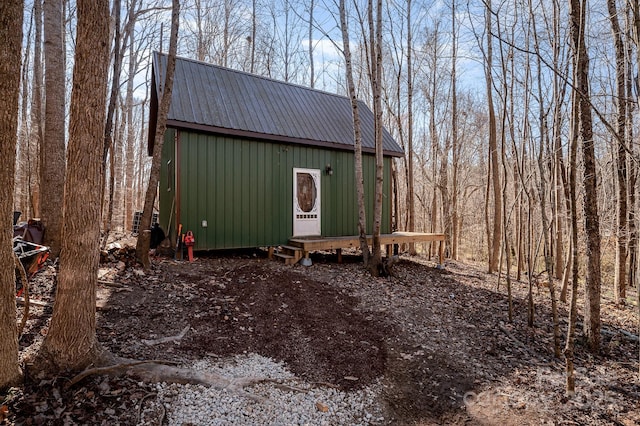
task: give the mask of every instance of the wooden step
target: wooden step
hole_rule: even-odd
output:
[[[281,259],[286,263],[284,264],[291,265],[296,264],[299,260],[301,256],[297,258],[296,256],[291,255],[283,253],[274,253],[274,257]]]
[[[302,251],[302,249],[301,247],[286,245],[282,245],[284,246],[280,246],[282,250],[294,252],[298,251]]]
[[[296,247],[288,246],[284,245],[286,246],[281,246],[281,250],[280,253],[295,257],[295,261],[294,263],[298,262],[303,256],[303,252],[302,249]]]

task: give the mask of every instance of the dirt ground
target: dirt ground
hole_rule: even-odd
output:
[[[379,402],[385,414],[384,424],[407,425],[465,424],[470,425],[519,425],[558,424],[629,425],[640,424],[640,388],[637,341],[619,330],[638,336],[637,309],[630,304],[623,308],[614,307],[608,299],[603,300],[603,349],[595,356],[586,352],[580,332],[577,344],[577,393],[572,399],[564,395],[564,361],[553,357],[549,292],[545,286],[534,286],[535,327],[527,327],[527,282],[514,282],[514,322],[507,322],[506,282],[484,272],[484,266],[449,261],[443,271],[423,257],[402,257],[389,278],[372,278],[363,270],[357,256],[344,255],[344,264],[336,264],[334,254],[313,255],[313,267],[289,266],[266,259],[261,251],[200,255],[193,263],[158,257],[146,273],[127,261],[106,257],[101,270],[98,297],[98,340],[117,356],[146,360],[161,359],[183,364],[206,357],[223,359],[237,354],[256,353],[283,362],[296,376],[320,385],[335,386],[347,392],[381,380],[384,390]],[[132,425],[138,422],[142,405],[155,397],[153,386],[124,376],[116,378],[93,376],[69,388],[64,387],[70,376],[45,381],[29,370],[23,387],[11,389],[4,397],[0,418],[7,424],[79,424]],[[34,307],[21,343],[23,357],[33,353],[47,330],[51,307]],[[32,283],[33,300],[52,301],[55,267],[49,265]],[[181,341],[149,346],[142,341],[176,335],[189,326]],[[562,329],[565,334],[568,306],[560,303]]]

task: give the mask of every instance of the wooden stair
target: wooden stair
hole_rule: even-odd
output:
[[[282,246],[274,253],[274,257],[283,260],[285,264],[290,265],[298,263],[303,256],[303,252],[301,248],[297,247],[289,246],[286,245]]]

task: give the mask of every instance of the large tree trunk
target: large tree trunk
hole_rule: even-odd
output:
[[[41,209],[43,223],[46,228],[44,243],[50,247],[50,252],[53,257],[58,257],[60,250],[65,172],[66,168],[65,159],[65,70],[63,36],[62,0],[46,0],[44,6],[45,94],[46,92],[44,137],[41,144],[40,178],[42,193],[47,194],[46,202],[42,203]]]
[[[370,253],[366,235],[366,214],[364,198],[364,182],[362,164],[362,140],[358,101],[356,95],[353,77],[352,62],[349,39],[349,33],[344,0],[340,0],[339,6],[340,20],[343,43],[343,53],[345,57],[347,86],[352,108],[352,112],[354,129],[354,155],[355,179],[358,208],[358,223],[360,247],[363,255],[363,261],[366,266],[369,262]]]
[[[169,49],[165,79],[162,89],[162,97],[160,101],[155,132],[152,165],[144,202],[144,207],[140,225],[140,233],[137,241],[136,250],[136,256],[146,269],[149,266],[150,233],[144,231],[150,229],[153,210],[159,179],[161,162],[161,156],[168,112],[171,102],[172,89],[176,58],[178,29],[179,25],[179,13],[180,5],[179,0],[173,0],[172,15],[172,20]]]
[[[579,124],[579,132],[582,145],[584,197],[584,223],[586,238],[587,267],[586,269],[585,290],[584,329],[591,352],[598,352],[600,345],[600,303],[601,281],[600,237],[598,207],[596,166],[592,122],[592,114],[590,100],[588,75],[589,65],[589,60],[584,37],[585,26],[586,0],[570,0],[570,25],[574,62],[574,88],[578,104]]]
[[[18,360],[18,339],[16,321],[14,260],[12,248],[12,222],[14,179],[18,123],[21,52],[22,40],[23,0],[5,0],[0,3],[0,62],[0,133],[0,158],[4,164],[0,168],[0,343],[0,390],[17,383],[21,375]]]
[[[99,261],[102,169],[102,162],[109,53],[109,0],[77,0],[78,19],[72,93],[70,109],[69,138],[65,188],[63,229],[58,280],[53,314],[49,331],[42,345],[40,360],[46,363],[43,367],[53,372],[60,370],[79,370],[94,362],[100,348],[95,336],[96,319],[95,310],[97,273]]]

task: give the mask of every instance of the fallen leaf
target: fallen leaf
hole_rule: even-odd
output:
[[[8,417],[9,411],[8,407],[6,405],[2,405],[0,408],[0,421],[3,421]]]
[[[316,407],[318,411],[327,413],[329,409],[328,405],[325,404],[321,402],[316,402]]]

